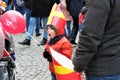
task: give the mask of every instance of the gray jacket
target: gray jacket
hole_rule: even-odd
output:
[[[73,63],[75,67],[73,68],[77,71],[80,72],[84,70],[87,75],[98,76],[104,76],[109,75],[120,74],[120,0],[86,0],[86,3],[87,11],[85,15],[85,19],[83,24],[83,28],[80,36],[79,37],[78,46],[76,50],[75,55],[73,58]],[[112,3],[109,1],[115,1],[114,6],[109,3]],[[113,6],[113,8],[111,7]]]

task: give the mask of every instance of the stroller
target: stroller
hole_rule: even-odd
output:
[[[6,33],[5,42],[5,47],[2,58],[0,60],[0,80],[15,80],[15,71],[14,73],[16,65],[15,64],[15,55],[14,57],[15,54],[14,49],[15,45],[14,47],[14,42],[12,36],[10,34]]]
[[[7,51],[4,51],[3,57],[0,59],[0,80],[15,80],[15,72],[14,71],[15,65],[14,61],[11,57]]]

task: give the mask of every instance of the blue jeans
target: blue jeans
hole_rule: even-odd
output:
[[[26,31],[28,31],[29,23],[31,15],[31,10],[27,8],[26,8],[25,12],[26,10]]]
[[[71,37],[72,32],[71,27],[71,21],[67,21],[67,26],[66,24],[67,32],[65,29],[65,34],[69,40]]]
[[[51,73],[52,80],[57,80],[55,74]]]
[[[35,23],[37,28],[41,28],[40,27],[40,17],[35,18],[37,17],[30,17],[30,19],[28,29],[28,33],[26,37],[26,39],[30,40],[32,38],[34,31],[34,29]],[[38,30],[36,33],[37,35],[39,33],[39,29]]]
[[[29,23],[31,15],[31,10],[27,8],[26,9],[26,31],[28,31]],[[39,34],[40,24],[40,17],[35,18],[37,19],[36,22],[36,30],[35,28],[36,34]]]
[[[101,77],[90,76],[86,76],[86,80],[120,80],[120,74],[116,74],[116,75],[105,76]]]
[[[42,17],[43,22],[43,26],[44,30],[43,38],[48,39],[48,35],[46,27],[47,22],[48,18],[49,17]]]

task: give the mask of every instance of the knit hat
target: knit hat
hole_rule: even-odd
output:
[[[5,11],[7,6],[5,2],[3,1],[1,1],[0,4],[0,10],[1,8],[4,12]]]
[[[60,8],[60,6],[55,3],[52,8],[51,12],[48,19],[47,26],[49,25],[53,25],[53,27],[57,27],[54,29],[57,29],[57,35],[63,35],[64,33],[64,29],[66,24],[66,20],[65,17]]]

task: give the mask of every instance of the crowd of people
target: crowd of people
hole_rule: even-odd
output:
[[[61,9],[63,12],[67,21],[65,29],[65,34],[68,39],[71,43],[72,44],[73,44],[77,45],[75,41],[76,41],[76,37],[79,30],[78,20],[79,14],[81,10],[84,5],[84,0],[77,1],[77,0],[76,1],[68,0],[61,0],[63,1],[58,0],[44,1],[38,0],[40,1],[28,0],[2,0],[5,1],[7,5],[6,10],[6,11],[15,9],[15,10],[19,12],[24,16],[25,14],[26,20],[26,27],[25,32],[27,32],[27,36],[25,36],[25,40],[21,41],[22,42],[18,42],[19,44],[24,45],[30,45],[31,43],[31,37],[33,36],[34,32],[34,28],[36,27],[35,31],[36,33],[36,37],[40,36],[42,33],[43,37],[42,41],[40,41],[41,46],[42,45],[45,45],[48,39],[48,36],[46,28],[47,21],[52,7],[54,3],[56,3],[60,5]],[[43,27],[44,31],[43,33],[40,32],[40,28]],[[74,8],[74,3],[77,6],[81,6],[79,7],[78,8],[78,10],[75,6]],[[70,4],[71,2],[71,6]]]
[[[67,8],[70,2],[70,0],[68,4],[65,3],[67,3],[66,0],[61,1],[59,0],[46,1],[42,1],[38,0],[40,1],[28,0],[23,0],[24,1],[23,5],[24,3],[24,6],[22,6],[22,10],[20,5],[20,10],[15,9],[18,11],[20,11],[21,15],[22,13],[23,15],[25,10],[26,14],[25,12],[26,16],[26,22],[27,26],[26,27],[27,35],[23,41],[19,42],[19,44],[24,45],[30,45],[31,41],[31,37],[33,36],[34,32],[34,27],[36,26],[35,32],[36,30],[36,36],[40,36],[41,35],[40,30],[39,30],[41,26],[40,25],[42,19],[42,25],[44,29],[44,32],[41,34],[43,34],[43,38],[41,42],[40,40],[40,44],[43,45],[45,45],[48,39],[48,33],[47,35],[46,25],[48,18],[49,15],[52,7],[54,3],[56,3],[60,5],[61,9],[66,17],[67,22],[65,32],[66,37],[68,38],[71,43],[76,45],[76,42],[75,42],[78,31],[78,20],[79,13],[81,9],[84,5],[83,2],[79,1],[75,3],[77,3],[79,2],[79,3],[78,7],[80,5],[81,7],[75,12],[72,11],[74,8],[75,10],[74,6],[72,10],[72,7],[74,5],[74,2],[72,2],[73,4],[71,4],[71,8],[70,10]],[[77,16],[76,20],[74,20],[73,16],[71,15],[72,13],[74,16],[74,13],[76,17]],[[73,20],[73,29],[72,27],[72,23],[71,23]],[[77,26],[77,27],[74,27],[74,25]],[[75,24],[76,22],[77,24],[77,25]],[[21,2],[22,5],[22,0]],[[76,13],[77,11],[77,15]],[[15,4],[15,1],[14,2]],[[16,6],[15,7],[16,9]],[[24,8],[24,11],[23,10]]]

